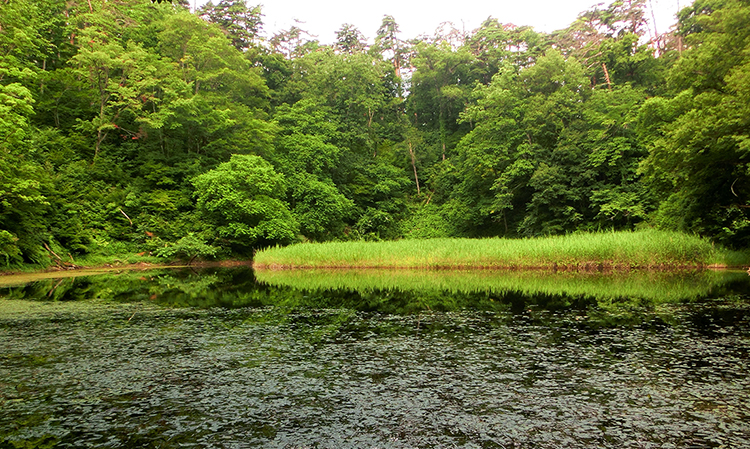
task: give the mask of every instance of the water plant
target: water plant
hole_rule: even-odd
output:
[[[640,308],[641,319],[634,325],[606,311],[554,304],[546,297],[486,296],[486,302],[506,301],[509,307],[437,310],[436,306],[396,315],[387,304],[420,296],[426,305],[464,303],[478,295],[378,290],[359,299],[386,306],[377,309],[344,307],[359,295],[343,289],[318,294],[281,287],[257,286],[257,293],[278,305],[270,307],[171,307],[147,298],[136,303],[117,302],[129,283],[138,291],[180,290],[187,296],[205,296],[193,290],[245,291],[248,272],[210,274],[202,286],[189,286],[187,280],[197,280],[186,271],[143,276],[141,289],[133,272],[101,283],[112,286],[114,300],[100,300],[0,299],[0,448],[11,447],[320,447],[532,447],[536,448],[747,447],[750,379],[747,363],[749,310],[746,296],[673,306],[666,310]]]

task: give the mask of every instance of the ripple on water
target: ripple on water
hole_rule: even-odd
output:
[[[115,291],[110,301],[18,302],[0,311],[0,447],[265,447],[396,448],[433,447],[532,448],[750,447],[750,310],[746,296],[662,306],[628,303],[618,309],[597,308],[589,299],[542,298],[504,302],[503,296],[480,294],[481,310],[412,308],[411,296],[394,292],[347,293],[297,293],[293,290],[254,286],[228,297],[229,285],[210,281],[225,290],[220,294],[200,292],[189,307],[174,308],[175,295],[143,302],[122,301]],[[478,296],[439,297],[433,291],[430,304],[464,304]],[[339,307],[317,308],[299,302],[312,301]],[[396,303],[410,314],[388,312]],[[207,300],[213,307],[196,308],[193,303]],[[342,304],[366,303],[359,311]],[[172,288],[176,281],[155,280]],[[291,294],[296,302],[282,302]],[[581,307],[560,307],[567,302]],[[137,289],[154,289],[152,283]]]
[[[57,442],[64,445],[130,447],[144,444],[165,446],[366,447],[575,447],[747,446],[750,442],[749,413],[748,338],[733,325],[710,337],[696,330],[689,320],[665,329],[641,326],[600,329],[566,319],[545,317],[545,323],[511,315],[464,312],[397,316],[348,312],[344,320],[339,310],[316,310],[287,315],[285,323],[258,323],[258,314],[268,313],[268,309],[202,310],[143,309],[129,322],[117,307],[97,312],[96,319],[67,317],[45,320],[3,320],[0,329],[0,374],[3,398],[0,429],[7,442]]]

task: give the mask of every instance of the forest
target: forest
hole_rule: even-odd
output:
[[[307,241],[384,240],[444,237],[530,237],[590,231],[653,228],[694,233],[735,249],[750,248],[750,0],[698,0],[678,13],[677,26],[653,39],[646,34],[646,0],[620,0],[582,12],[566,29],[547,34],[490,17],[477,29],[465,34],[447,24],[431,36],[403,40],[395,17],[385,16],[371,43],[352,25],[342,24],[334,44],[325,46],[297,26],[265,39],[262,9],[240,0],[221,0],[191,12],[187,4],[141,0],[0,0],[0,268],[61,263],[92,255],[140,254],[161,257],[250,257],[257,248]]]

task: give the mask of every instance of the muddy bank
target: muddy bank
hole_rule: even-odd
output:
[[[139,262],[131,264],[123,264],[111,263],[93,266],[74,265],[70,266],[54,266],[39,270],[26,272],[20,271],[0,271],[0,285],[7,285],[22,284],[36,280],[58,278],[66,278],[113,272],[126,271],[149,270],[167,268],[185,268],[189,267],[196,268],[252,266],[252,260],[223,260],[221,261],[206,261],[194,262],[189,265],[182,262],[168,263],[155,263]]]

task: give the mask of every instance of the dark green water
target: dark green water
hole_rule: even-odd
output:
[[[66,447],[369,448],[661,448],[750,448],[750,280],[745,273],[638,274],[613,276],[560,274],[536,280],[515,274],[459,275],[381,272],[374,281],[360,272],[325,286],[325,272],[306,290],[298,277],[258,273],[259,283],[250,269],[231,269],[137,272],[39,281],[0,289],[0,448]]]

